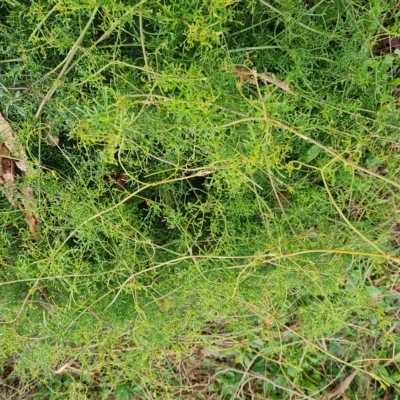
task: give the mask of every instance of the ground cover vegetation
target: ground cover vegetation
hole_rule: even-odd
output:
[[[4,118],[1,135],[4,143],[13,136],[18,153],[3,145],[0,220],[0,394],[1,398],[67,399],[399,399],[399,309],[400,219],[399,215],[400,127],[399,101],[400,7],[396,0],[331,1],[265,0],[88,0],[4,0],[0,2],[0,108]]]

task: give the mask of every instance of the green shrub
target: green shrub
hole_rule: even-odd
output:
[[[2,197],[0,349],[4,396],[45,398],[139,398],[160,399],[317,398],[330,393],[354,371],[359,371],[346,392],[353,398],[381,398],[385,390],[394,396],[400,377],[394,355],[399,353],[398,325],[395,319],[398,258],[399,162],[399,122],[397,86],[398,50],[391,53],[378,47],[383,34],[397,36],[399,5],[393,0],[316,2],[310,1],[141,1],[34,1],[12,0],[0,4],[0,46],[5,59],[0,62],[0,105],[29,156],[31,172],[18,180],[33,185],[42,238],[39,243],[33,242],[23,215]],[[55,147],[45,136],[60,139]]]

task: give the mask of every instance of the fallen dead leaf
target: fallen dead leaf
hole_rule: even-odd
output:
[[[279,87],[283,90],[289,93],[294,94],[291,90],[290,87],[290,85],[278,79],[266,74],[258,74],[259,78],[260,78]]]
[[[245,80],[255,83],[254,74],[253,72],[249,71],[236,69],[236,70],[233,71],[235,75],[236,75],[242,79],[243,80]]]
[[[265,73],[258,73],[255,71],[250,71],[238,69],[237,69],[233,71],[235,75],[239,76],[242,80],[246,80],[256,84],[256,79],[260,79],[267,82],[275,85],[287,92],[294,95],[294,94],[296,94],[291,91],[290,85],[272,76]]]
[[[358,373],[357,369],[348,376],[337,386],[333,392],[329,393],[328,398],[328,400],[332,399],[338,396],[343,395],[351,383]]]
[[[22,161],[15,161],[15,163],[19,170],[21,170],[23,172],[27,172],[27,167],[26,162],[21,160]]]
[[[13,133],[11,127],[0,112],[0,141],[1,145],[0,150],[0,181],[5,187],[5,194],[9,202],[14,206],[19,208],[25,213],[26,221],[35,241],[38,241],[40,237],[39,230],[39,221],[33,212],[35,204],[35,196],[32,188],[30,184],[25,184],[22,188],[18,188],[16,184],[16,168],[21,172],[25,174],[27,171],[27,165],[26,163],[27,157],[18,140]]]
[[[114,188],[118,190],[124,190],[126,186],[126,182],[129,178],[129,176],[124,173],[117,174],[115,173],[110,173],[105,175],[105,178],[114,182],[113,187]]]
[[[400,38],[393,37],[389,36],[387,36],[381,39],[381,40],[385,46],[391,50],[392,52],[392,49],[400,49]]]

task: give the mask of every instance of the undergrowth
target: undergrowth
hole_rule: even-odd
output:
[[[0,3],[0,106],[29,157],[29,173],[18,178],[20,186],[28,182],[34,188],[41,240],[34,242],[21,211],[1,196],[0,337],[0,394],[5,398],[67,399],[328,399],[345,394],[352,399],[398,399],[399,379],[399,196],[400,148],[398,83],[399,49],[385,47],[384,38],[400,36],[399,8],[397,0],[341,1],[254,0],[170,1],[67,0],[8,0]]]

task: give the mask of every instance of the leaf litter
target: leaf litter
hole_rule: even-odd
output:
[[[18,139],[14,134],[9,124],[0,112],[0,141],[1,145],[0,150],[0,184],[3,185],[5,195],[10,203],[24,212],[26,221],[29,229],[35,241],[40,240],[39,225],[39,220],[33,212],[35,208],[35,194],[30,184],[26,183],[22,186],[17,185],[17,172],[24,175],[28,172],[27,163],[27,156],[20,144]]]

